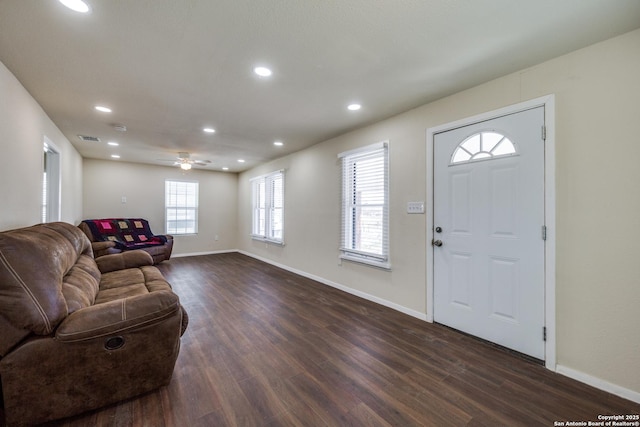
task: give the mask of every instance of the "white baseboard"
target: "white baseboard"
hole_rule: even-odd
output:
[[[359,297],[376,303],[395,310],[416,318],[426,321],[426,314],[408,308],[400,305],[346,286],[326,279],[303,271],[292,268],[286,265],[275,262],[272,260],[241,250],[237,252],[275,266],[299,275],[316,281]]]
[[[602,390],[640,404],[640,393],[609,382],[601,379],[565,366],[557,365],[556,368],[556,372],[563,375]]]
[[[183,257],[198,256],[207,255],[218,254],[227,253],[240,252],[236,249],[230,249],[228,250],[213,251],[199,252],[189,253],[173,254],[172,252],[171,258],[178,258]]]

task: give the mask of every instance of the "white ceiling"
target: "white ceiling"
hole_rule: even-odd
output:
[[[190,152],[193,159],[212,160],[204,169],[239,171],[489,80],[640,27],[640,0],[171,0],[85,0],[93,10],[87,16],[72,12],[55,0],[0,0],[0,61],[10,69],[84,157],[109,159],[114,152],[124,161],[171,165],[155,159],[173,159],[179,151]],[[271,78],[258,78],[252,71],[255,65],[267,65],[275,72]],[[99,103],[113,108],[112,114],[99,113],[92,108]],[[82,142],[78,134],[100,137],[102,143]],[[350,112],[345,107],[356,100],[364,106],[360,111]],[[201,132],[206,125],[216,128],[214,135]],[[127,126],[125,133],[114,130],[114,123]],[[111,140],[121,143],[116,149],[105,144]],[[284,141],[284,147],[274,147],[274,140]]]

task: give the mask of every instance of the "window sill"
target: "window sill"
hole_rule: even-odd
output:
[[[280,240],[276,240],[267,238],[263,236],[253,235],[251,235],[252,240],[260,241],[263,242],[267,243],[281,246],[285,246],[285,245],[284,241]]]
[[[369,266],[375,267],[387,271],[391,271],[391,264],[387,261],[379,261],[367,259],[355,256],[350,256],[347,254],[342,254],[338,257],[342,260],[345,260],[351,262],[362,264]]]

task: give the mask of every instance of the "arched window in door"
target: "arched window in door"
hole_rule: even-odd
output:
[[[492,131],[483,131],[470,136],[463,141],[457,146],[452,155],[450,164],[452,165],[501,157],[517,155],[516,146],[509,138],[502,134]]]

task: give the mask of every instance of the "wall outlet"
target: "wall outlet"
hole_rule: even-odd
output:
[[[122,196],[121,198],[121,202],[122,204],[126,204],[127,202],[127,198],[126,196]]]
[[[412,214],[424,214],[425,212],[425,206],[424,202],[420,201],[421,202],[408,202],[407,205],[407,213]]]

